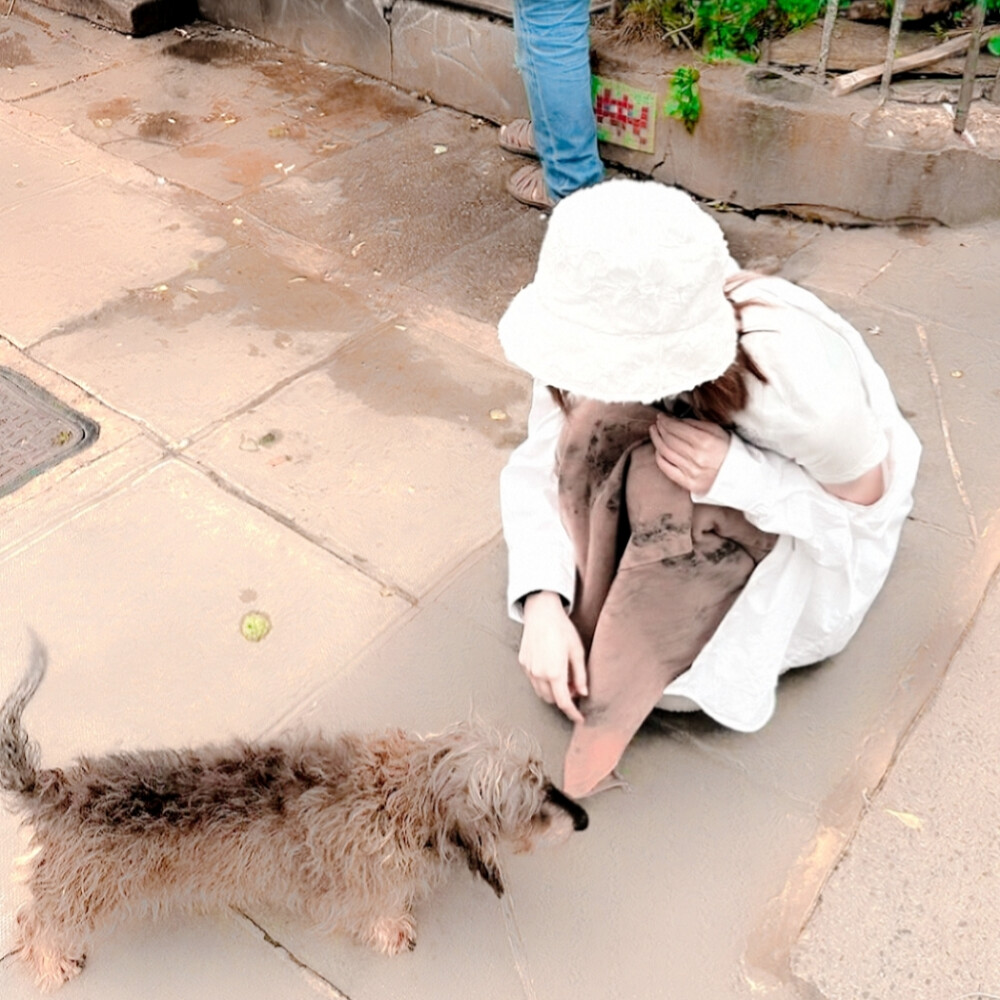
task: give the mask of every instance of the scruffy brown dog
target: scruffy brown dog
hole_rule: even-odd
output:
[[[586,812],[551,784],[525,742],[474,724],[458,725],[437,736],[419,737],[398,730],[375,736],[290,738],[265,744],[241,742],[195,749],[122,753],[81,759],[68,769],[40,769],[37,748],[22,729],[21,714],[45,675],[46,653],[36,640],[28,672],[0,710],[0,783],[32,829],[31,850],[19,861],[32,896],[17,915],[21,956],[33,967],[40,987],[52,989],[80,972],[91,932],[129,917],[226,906],[281,905],[325,930],[343,930],[389,955],[415,946],[414,903],[430,891],[454,861],[466,864],[500,895],[504,892],[496,856],[502,841],[523,852],[539,841],[559,842],[587,825]]]

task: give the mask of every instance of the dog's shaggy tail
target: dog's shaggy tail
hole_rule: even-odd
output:
[[[45,674],[47,665],[47,652],[36,635],[31,632],[32,650],[28,668],[18,685],[6,700],[0,710],[0,789],[30,797],[37,788],[39,777],[39,753],[37,745],[30,740],[21,723],[21,716],[28,702],[36,692]]]

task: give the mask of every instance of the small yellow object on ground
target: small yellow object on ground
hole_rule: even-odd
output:
[[[272,626],[269,617],[262,612],[252,611],[244,615],[241,621],[240,630],[244,638],[251,642],[258,642],[265,638],[271,630]]]

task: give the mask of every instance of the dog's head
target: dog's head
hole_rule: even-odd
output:
[[[432,753],[431,783],[435,806],[448,834],[449,842],[466,856],[470,869],[484,879],[500,897],[504,890],[496,857],[501,843],[507,843],[517,852],[531,851],[537,843],[561,843],[574,832],[587,828],[588,815],[580,805],[560,791],[546,776],[536,749],[523,733],[503,733],[477,723],[468,723],[454,727],[427,741]]]

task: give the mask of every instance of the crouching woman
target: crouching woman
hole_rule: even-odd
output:
[[[638,727],[653,708],[699,708],[727,727],[752,733],[772,716],[779,674],[835,654],[849,642],[886,579],[911,502],[921,445],[897,407],[887,380],[855,329],[811,294],[783,280],[742,271],[730,256],[719,226],[684,193],[652,182],[617,180],[571,194],[553,211],[533,281],[516,296],[498,326],[507,357],[535,378],[527,438],[515,451],[501,477],[501,507],[509,557],[510,614],[523,623],[519,660],[538,696],[560,708],[575,724],[565,763],[566,793],[579,797],[604,787]]]

